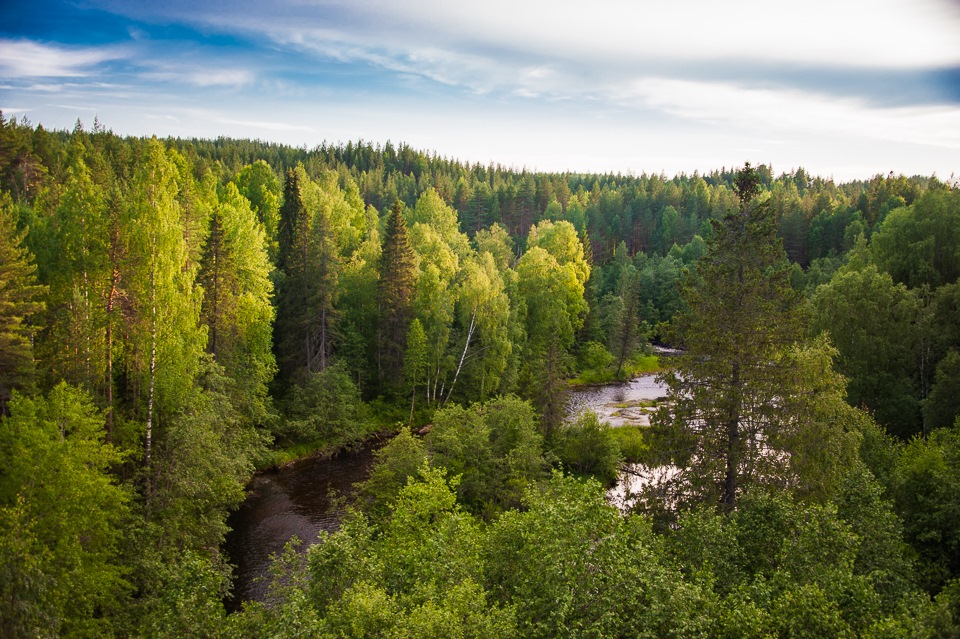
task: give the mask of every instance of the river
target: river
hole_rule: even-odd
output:
[[[278,554],[289,540],[295,536],[304,542],[304,547],[315,542],[321,530],[336,531],[343,512],[343,504],[333,499],[336,494],[350,499],[354,484],[365,479],[374,458],[371,448],[342,453],[332,458],[308,458],[286,465],[279,469],[256,474],[247,487],[248,496],[238,510],[231,514],[228,524],[232,530],[227,536],[225,547],[228,557],[235,567],[232,606],[237,607],[244,600],[262,600],[266,596],[271,554]]]
[[[289,464],[279,469],[256,474],[247,487],[248,497],[228,521],[231,531],[226,540],[225,549],[231,563],[235,565],[232,607],[236,608],[245,600],[264,600],[267,590],[271,555],[279,553],[294,535],[304,542],[303,549],[316,541],[319,531],[336,531],[343,512],[343,502],[331,498],[336,495],[350,499],[354,484],[366,478],[373,460],[373,450],[362,449],[329,458],[309,458]],[[580,388],[570,393],[569,408],[572,415],[587,409],[596,411],[601,419],[616,427],[631,424],[647,425],[652,404],[666,393],[653,375],[644,375],[628,382]],[[620,504],[630,489],[622,484],[610,491],[611,501]]]
[[[585,410],[593,410],[601,420],[615,427],[627,425],[649,426],[649,416],[658,400],[666,396],[666,387],[658,382],[654,374],[640,376],[627,382],[585,387],[572,391],[568,405],[570,414],[574,415]]]

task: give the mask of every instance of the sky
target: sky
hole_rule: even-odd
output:
[[[839,180],[866,179],[878,174],[960,176],[960,0],[726,0],[627,1],[623,0],[409,0],[39,0],[0,2],[0,108],[5,118],[23,118],[50,129],[72,129],[78,119],[88,129],[96,117],[102,125],[122,135],[253,138],[306,147],[355,141],[402,143],[460,161],[548,172],[690,174],[751,163],[772,165],[776,174],[802,167],[810,173]]]

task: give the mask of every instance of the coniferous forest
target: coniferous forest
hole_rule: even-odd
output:
[[[401,145],[359,142],[308,149],[251,141],[121,138],[98,123],[58,132],[0,116],[0,637],[958,637],[960,625],[960,189],[935,177],[886,175],[848,183],[746,163],[700,176],[547,174],[461,162]],[[223,549],[228,520],[254,473],[308,455],[365,445],[374,436],[386,441],[337,533],[325,533],[305,554],[292,545],[275,560],[268,597],[227,613],[232,569]],[[667,389],[646,427],[611,428],[592,414],[566,415],[570,384],[604,383],[654,371]],[[626,468],[658,469],[626,511],[610,504],[606,491]],[[653,344],[677,354],[657,357]]]

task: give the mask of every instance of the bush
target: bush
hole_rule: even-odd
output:
[[[554,452],[563,464],[571,471],[580,475],[591,475],[605,485],[611,485],[615,483],[622,457],[617,439],[608,425],[600,422],[596,414],[587,410],[579,416],[575,422],[567,425],[561,430]]]
[[[342,363],[338,363],[322,371],[311,374],[303,384],[293,385],[287,395],[285,406],[285,419],[281,420],[276,432],[277,438],[292,443],[298,443],[319,440],[327,444],[339,444],[351,442],[364,436],[371,430],[359,390]]]
[[[644,428],[637,426],[623,426],[616,428],[610,428],[610,434],[616,441],[618,445],[624,461],[630,463],[637,463],[644,462],[647,458],[649,447],[644,438],[643,432]]]

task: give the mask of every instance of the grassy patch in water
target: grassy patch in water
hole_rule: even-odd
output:
[[[659,399],[643,399],[641,400],[635,400],[624,402],[609,404],[607,406],[617,409],[629,409],[633,408],[648,409],[652,409],[657,407],[661,400]],[[643,410],[643,414],[648,414],[650,410]]]
[[[600,369],[588,369],[581,371],[578,376],[568,381],[569,384],[574,386],[603,384],[629,380],[640,375],[656,373],[660,370],[659,356],[655,355],[649,355],[637,354],[625,362],[620,375],[616,376],[616,367],[610,366]]]

